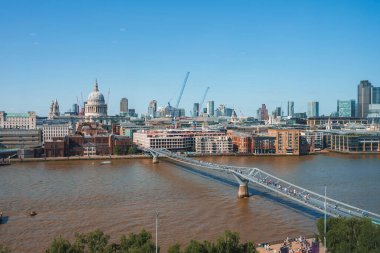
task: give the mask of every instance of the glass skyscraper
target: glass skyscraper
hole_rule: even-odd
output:
[[[356,105],[355,100],[338,100],[337,103],[337,112],[339,117],[355,117]]]
[[[357,109],[357,116],[362,118],[366,118],[368,114],[369,106],[369,105],[371,102],[372,85],[371,84],[368,80],[362,80],[358,86],[358,97],[357,102],[358,100]]]
[[[293,117],[294,115],[294,101],[288,101],[287,114],[287,116],[289,116]]]
[[[371,104],[380,104],[380,87],[372,87],[371,94]]]
[[[307,117],[319,117],[319,102],[317,101],[310,101],[308,102]]]

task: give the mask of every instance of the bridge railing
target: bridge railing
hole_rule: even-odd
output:
[[[345,203],[325,196],[306,189],[286,181],[257,168],[251,168],[235,166],[215,164],[193,159],[164,149],[150,149],[150,151],[161,156],[165,156],[171,159],[194,166],[210,169],[222,172],[232,173],[248,181],[261,185],[263,187],[311,208],[320,212],[326,211],[330,216],[340,216],[347,217],[352,216],[369,218],[376,223],[380,223],[380,215]]]

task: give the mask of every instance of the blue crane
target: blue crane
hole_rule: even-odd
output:
[[[183,82],[179,96],[177,100],[175,108],[178,108],[180,102],[184,91],[185,85],[186,87],[187,82],[190,72],[187,72],[187,73]]]
[[[169,110],[172,120],[172,123],[175,127],[175,115],[176,109],[178,112],[178,107],[180,103],[184,90],[185,86],[186,86],[187,82],[190,72],[187,72],[185,78],[181,87],[180,93],[176,103],[176,106],[173,108],[170,104],[170,102],[168,102],[168,106]]]
[[[210,87],[207,87],[202,99],[200,103],[199,104],[199,110],[200,112],[202,111],[203,113],[203,104],[207,95],[208,91],[209,91]],[[202,113],[198,113],[200,114]]]

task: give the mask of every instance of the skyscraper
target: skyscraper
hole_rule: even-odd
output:
[[[319,117],[319,102],[317,101],[309,101],[308,104],[307,116],[310,117]]]
[[[337,112],[339,117],[355,117],[356,105],[355,100],[349,100],[341,101],[343,100],[338,100],[337,103]]]
[[[372,87],[371,83],[367,80],[362,80],[358,86],[358,96],[357,103],[358,101],[357,108],[357,116],[363,118],[367,117],[369,108],[369,104],[371,103],[371,95]]]
[[[287,114],[287,116],[289,116],[293,117],[294,115],[294,101],[288,101]]]
[[[280,107],[276,107],[275,111],[273,112],[273,116],[276,117],[281,117],[282,115],[282,108]]]
[[[262,104],[261,111],[261,120],[268,120],[269,118],[268,111],[265,104]]]
[[[200,108],[199,103],[194,103],[193,108],[193,114],[192,112],[193,117],[198,117],[199,115],[199,110]]]
[[[380,104],[380,87],[372,87],[371,94],[371,104]]]
[[[120,101],[120,114],[124,115],[128,115],[128,99],[124,97],[124,99],[123,97]]]
[[[150,101],[148,108],[148,114],[151,118],[155,118],[157,113],[157,101],[155,100],[151,100],[153,101]]]
[[[208,101],[207,106],[207,114],[210,116],[214,116],[214,101]]]

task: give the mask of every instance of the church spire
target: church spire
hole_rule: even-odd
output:
[[[94,91],[98,92],[99,91],[98,87],[98,83],[96,78],[95,86],[94,87]]]

